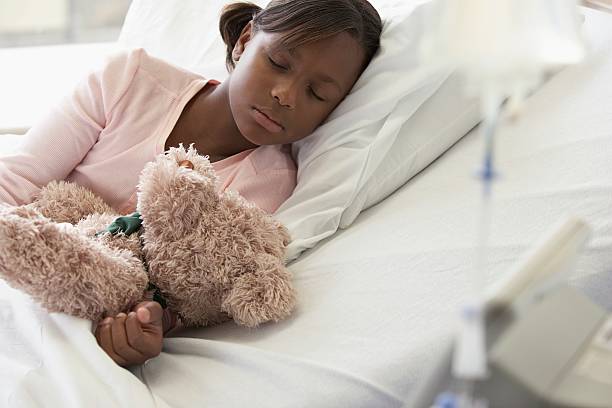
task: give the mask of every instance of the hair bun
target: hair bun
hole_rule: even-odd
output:
[[[226,64],[230,71],[234,68],[235,64],[232,55],[233,50],[244,28],[263,8],[249,2],[239,2],[226,5],[222,10],[219,25],[219,30],[222,38],[227,47]]]

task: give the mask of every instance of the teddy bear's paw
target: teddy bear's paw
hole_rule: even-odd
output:
[[[127,251],[116,251],[80,234],[75,227],[67,223],[55,223],[45,219],[31,220],[12,215],[0,218],[0,274],[8,284],[29,294],[51,312],[64,312],[75,316],[97,320],[104,312],[115,313],[121,311],[129,304],[139,299],[146,286],[148,279],[140,261],[131,256]]]
[[[98,213],[112,212],[111,207],[102,200],[102,199],[86,188],[76,184],[63,181],[53,181],[42,188],[34,202],[30,205],[41,212],[46,217],[57,222],[66,222],[75,224],[89,214]]]
[[[277,322],[289,316],[296,304],[296,295],[288,272],[279,259],[267,254],[262,254],[257,257],[255,261],[257,268],[256,272],[243,274],[234,281],[233,286],[222,303],[222,310],[227,313],[238,324],[253,328],[264,322],[272,321]]]

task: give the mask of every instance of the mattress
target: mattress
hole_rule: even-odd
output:
[[[96,345],[89,322],[63,315],[46,313],[23,294],[0,284],[0,405],[27,407],[50,406],[159,407],[339,407],[399,407],[408,399],[451,338],[457,323],[457,310],[468,290],[477,252],[477,230],[481,204],[481,187],[474,174],[480,163],[482,141],[477,127],[435,162],[378,205],[362,213],[353,225],[322,242],[290,265],[300,302],[295,314],[286,321],[250,330],[229,323],[205,329],[183,329],[165,340],[162,355],[130,370],[117,367]],[[496,139],[496,156],[499,173],[492,196],[492,220],[487,261],[487,278],[490,283],[502,276],[550,226],[569,214],[581,217],[593,227],[593,235],[568,279],[597,302],[612,310],[612,81],[612,18],[602,13],[588,11],[585,22],[590,38],[594,39],[593,54],[587,63],[562,70],[528,98],[518,122],[505,122]]]

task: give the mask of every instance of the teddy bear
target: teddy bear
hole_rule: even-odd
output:
[[[144,167],[139,179],[136,213],[122,217],[100,198],[82,186],[62,181],[54,181],[45,186],[31,204],[20,206],[0,205],[0,277],[10,285],[27,293],[50,312],[61,312],[97,322],[105,316],[128,310],[153,292],[164,306],[175,312],[184,326],[207,326],[233,319],[236,323],[251,328],[268,321],[278,321],[288,316],[295,306],[296,298],[290,275],[284,264],[285,248],[291,240],[286,228],[258,207],[231,191],[218,192],[218,180],[207,157],[201,155],[191,146],[187,149],[181,145],[159,155]]]

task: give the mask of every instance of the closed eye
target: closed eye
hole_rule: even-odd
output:
[[[314,97],[318,100],[322,102],[323,102],[326,100],[322,98],[315,92],[313,88],[309,86],[309,91],[313,97]]]
[[[283,66],[284,65],[279,64],[272,59],[272,58],[268,56],[268,59],[271,64],[275,67],[284,71],[287,70],[287,67]]]
[[[278,63],[271,57],[268,54],[268,60],[271,65],[276,68],[283,71],[287,71],[289,68]],[[317,94],[311,86],[309,86],[308,89],[309,93],[316,99],[321,102],[325,102],[325,99],[324,99]]]

